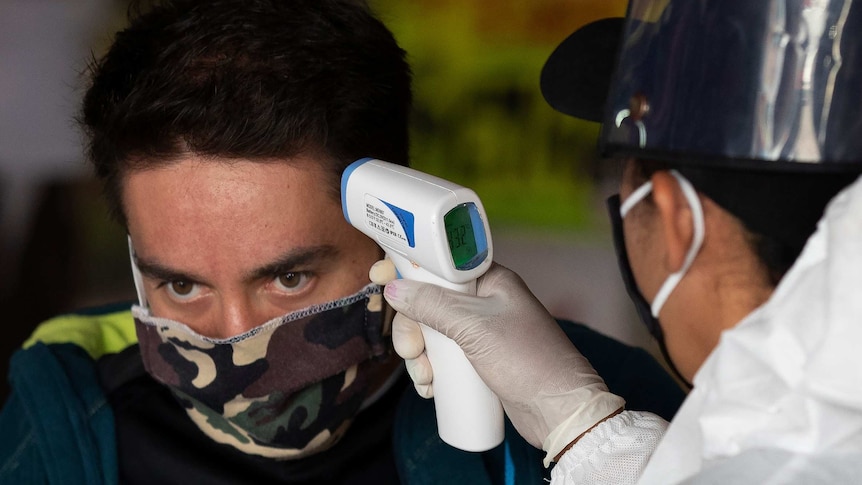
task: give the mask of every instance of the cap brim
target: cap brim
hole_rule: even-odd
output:
[[[624,26],[625,18],[606,18],[588,24],[580,28],[568,37],[555,49],[546,62],[541,73],[540,84],[541,92],[548,103],[556,110],[571,116],[601,123],[612,77],[615,68],[618,49]]]

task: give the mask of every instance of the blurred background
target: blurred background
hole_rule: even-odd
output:
[[[415,108],[412,130],[413,166],[475,189],[487,209],[494,240],[497,261],[517,271],[554,315],[584,323],[608,335],[658,355],[632,308],[619,277],[604,205],[605,198],[617,190],[618,166],[595,159],[597,124],[567,118],[547,107],[538,88],[540,69],[553,48],[576,28],[598,18],[624,15],[625,0],[470,0],[368,0],[405,49],[414,72]],[[107,49],[114,32],[125,25],[126,0],[1,0],[0,5],[0,312],[3,332],[0,341],[0,401],[5,397],[8,358],[40,322],[63,312],[134,299],[124,231],[109,219],[97,183],[91,178],[75,123],[87,61]]]

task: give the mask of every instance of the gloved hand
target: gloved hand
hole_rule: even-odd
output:
[[[427,399],[433,397],[432,378],[432,369],[425,351],[424,338],[418,323],[397,312],[392,323],[392,333],[393,347],[397,354],[405,360],[405,366],[419,396]],[[387,258],[375,263],[369,271],[369,278],[373,283],[383,286],[397,278],[397,271],[391,260]]]
[[[623,408],[624,400],[610,392],[589,363],[574,347],[553,318],[515,273],[495,263],[478,281],[476,297],[432,285],[403,279],[394,280],[394,269],[390,261],[377,262],[369,274],[373,282],[386,285],[384,295],[391,306],[398,312],[393,323],[393,341],[396,352],[407,360],[408,371],[420,394],[430,396],[433,383],[433,371],[424,352],[424,342],[417,320],[451,338],[461,347],[481,378],[501,399],[504,409],[517,430],[530,443],[547,451],[546,464],[586,431]]]

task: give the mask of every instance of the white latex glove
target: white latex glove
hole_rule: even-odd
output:
[[[396,313],[392,323],[392,333],[393,347],[397,354],[405,360],[405,366],[419,396],[427,399],[433,397],[433,389],[431,385],[433,372],[425,350],[424,338],[418,323],[400,313]],[[369,271],[369,277],[372,282],[382,286],[397,278],[397,272],[393,263],[388,258],[376,262]]]
[[[372,280],[379,284],[386,283],[385,298],[398,313],[393,323],[393,342],[397,353],[407,360],[408,370],[420,394],[433,382],[433,371],[424,353],[424,344],[417,320],[451,338],[461,347],[481,378],[501,399],[504,409],[517,430],[530,443],[547,451],[546,464],[592,427],[622,409],[625,400],[611,393],[589,363],[574,347],[553,318],[514,272],[495,264],[478,281],[476,297],[432,285],[401,279],[385,282],[386,278],[395,274],[391,263],[385,260],[377,263],[370,273]]]

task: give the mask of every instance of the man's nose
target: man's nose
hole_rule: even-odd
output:
[[[246,332],[264,323],[265,321],[265,316],[259,314],[256,310],[251,299],[244,294],[225,295],[222,299],[220,307],[220,315],[217,316],[214,331],[219,335],[215,338],[228,338],[236,336]]]

